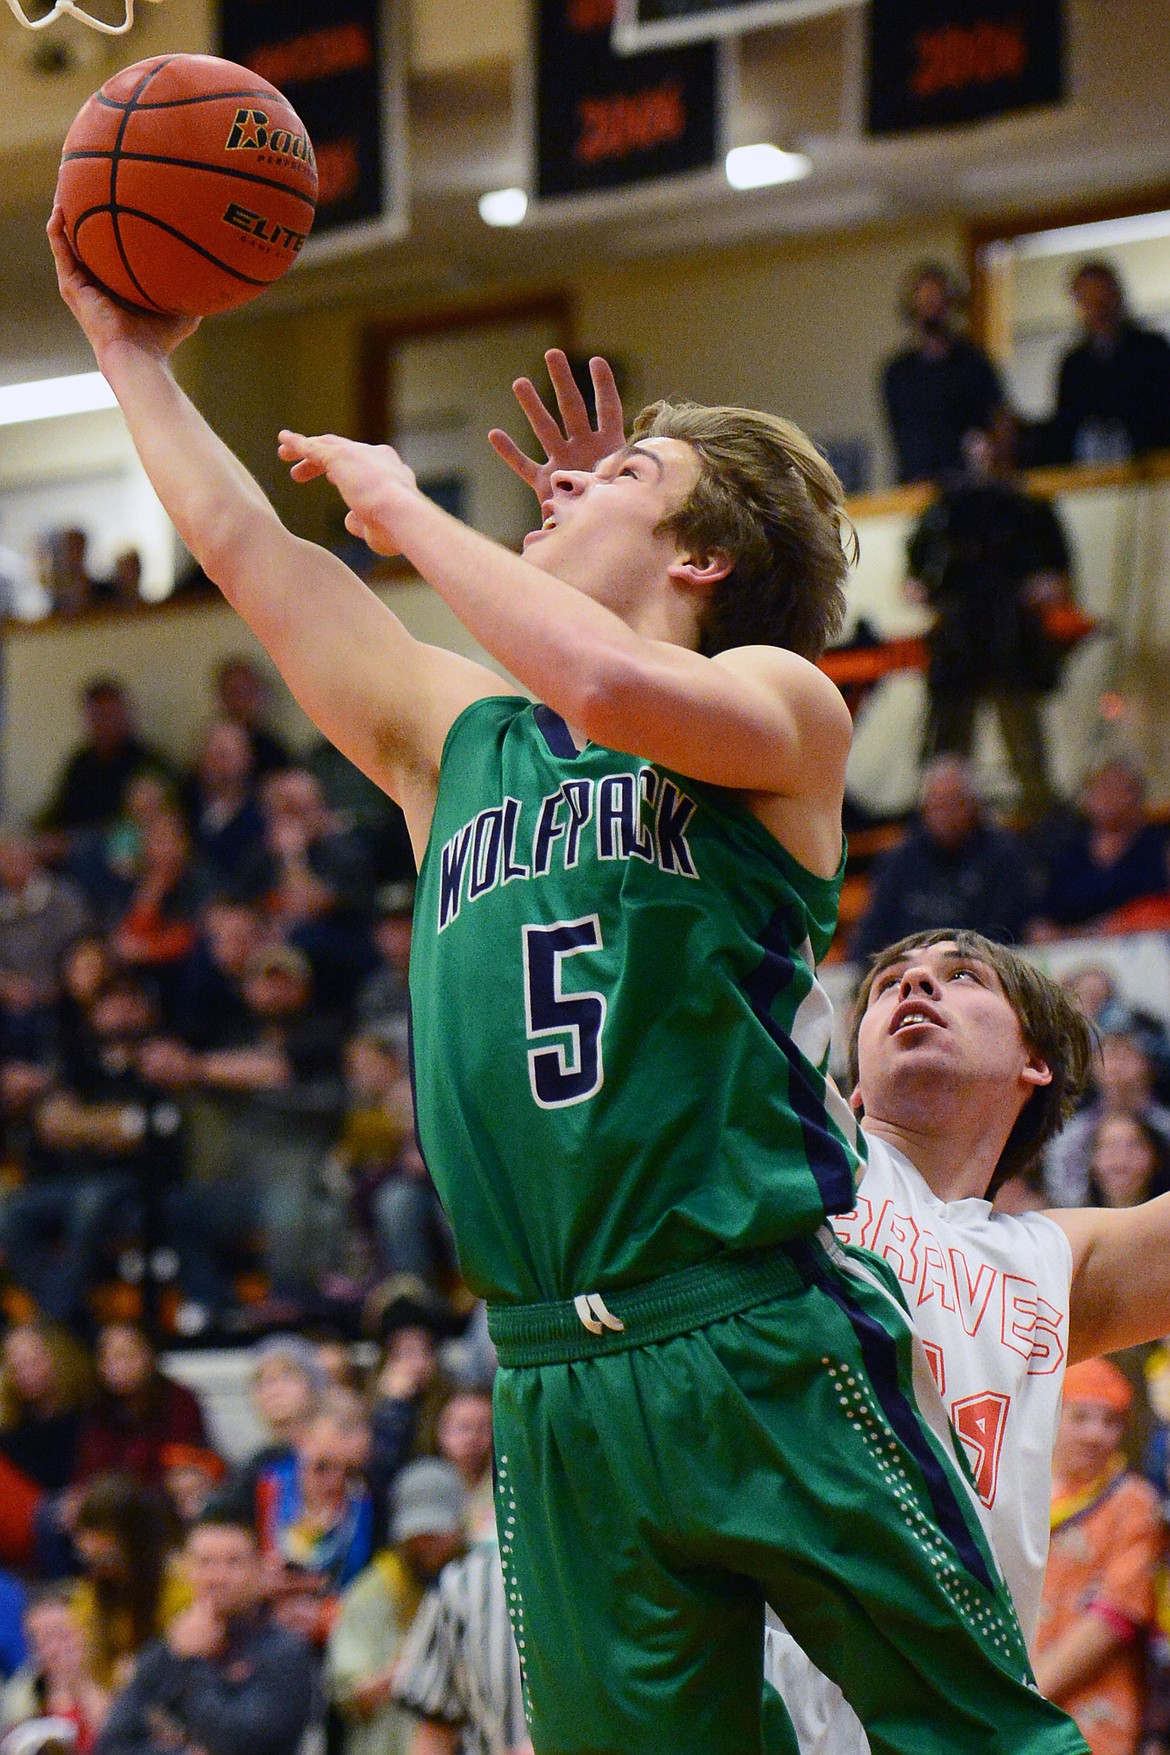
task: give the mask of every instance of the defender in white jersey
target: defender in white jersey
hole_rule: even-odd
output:
[[[1028,1638],[1034,1633],[1048,1544],[1051,1459],[1066,1363],[1164,1334],[1170,1323],[1170,1196],[1128,1210],[1061,1210],[1016,1216],[992,1212],[988,1195],[1035,1156],[1076,1099],[1089,1069],[1092,1035],[1064,993],[1014,953],[972,934],[933,932],[902,941],[877,959],[859,994],[853,1039],[854,1105],[863,1114],[869,1159],[854,1212],[834,1222],[842,1240],[874,1250],[897,1275],[954,1426],[970,1463],[989,1535]],[[863,1729],[835,1686],[818,1673],[778,1625],[768,1629],[765,1676],[785,1701],[797,1741],[779,1713],[769,1719],[768,1751],[799,1747],[803,1755],[857,1755],[868,1748]]]
[[[833,1223],[841,1240],[873,1249],[895,1270],[912,1313],[950,1419],[968,1457],[992,1544],[1028,1640],[1034,1634],[1048,1545],[1051,1454],[1060,1412],[1063,1374],[1068,1354],[1068,1322],[1072,1257],[1068,1236],[1047,1214],[995,1214],[985,1197],[940,1201],[906,1155],[873,1134],[856,1210]]]

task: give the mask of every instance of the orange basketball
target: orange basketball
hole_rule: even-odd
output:
[[[68,237],[76,254],[93,277],[121,299],[155,312],[205,316],[245,303],[279,278],[293,264],[311,228],[318,189],[313,147],[295,111],[275,87],[238,64],[209,56],[178,54],[150,58],[119,71],[81,108],[66,137],[57,188]]]

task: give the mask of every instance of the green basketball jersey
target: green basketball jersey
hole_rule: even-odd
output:
[[[851,1113],[826,1075],[832,1010],[813,970],[834,929],[840,883],[803,870],[734,795],[591,743],[578,753],[563,721],[548,708],[509,696],[481,699],[455,721],[443,751],[434,821],[417,891],[410,974],[419,1142],[452,1223],[462,1270],[474,1292],[495,1301],[544,1302],[645,1281],[732,1249],[757,1248],[805,1233],[853,1205],[859,1135]]]

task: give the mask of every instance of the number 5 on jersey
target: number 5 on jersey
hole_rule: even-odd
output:
[[[535,1103],[545,1109],[566,1107],[593,1097],[603,1084],[602,1034],[607,1008],[605,996],[592,990],[565,994],[561,985],[565,960],[584,951],[602,949],[602,937],[598,915],[544,927],[523,927],[523,946],[526,1025],[529,1041],[560,1037],[548,1046],[528,1050],[529,1081]]]

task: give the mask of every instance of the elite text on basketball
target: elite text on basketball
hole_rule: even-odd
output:
[[[299,253],[307,239],[307,233],[300,232],[266,217],[233,201],[228,206],[223,216],[225,222],[236,229],[247,233],[263,244],[274,245],[295,255]]]

